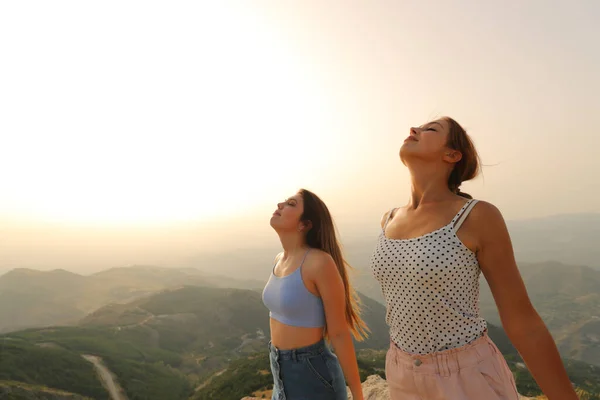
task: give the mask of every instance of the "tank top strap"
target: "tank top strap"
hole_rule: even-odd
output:
[[[310,252],[311,248],[308,248],[304,255],[303,259],[302,260],[298,269],[299,270],[301,269],[309,252]]]
[[[472,199],[470,199],[456,216],[455,219],[458,218],[457,222],[454,225],[454,231],[458,231],[470,213],[474,207],[478,202],[478,200]]]
[[[389,212],[385,222],[383,226],[382,230],[385,231],[386,227],[390,220],[394,212],[397,208],[392,208]]]

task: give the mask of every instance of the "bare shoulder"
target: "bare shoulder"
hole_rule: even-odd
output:
[[[477,221],[486,221],[490,222],[490,218],[493,221],[502,220],[504,219],[499,209],[494,205],[488,202],[484,201],[478,201],[476,205],[473,208],[470,218]]]
[[[319,249],[312,249],[307,256],[304,266],[305,271],[310,277],[315,278],[322,274],[327,274],[333,271],[337,271],[337,267],[331,255],[328,253]]]
[[[336,265],[331,255],[325,251],[318,249],[314,248],[310,250],[307,256],[306,265],[308,267],[322,267],[331,264]]]
[[[469,225],[477,231],[484,235],[487,233],[498,233],[506,230],[506,224],[503,216],[500,210],[494,205],[485,201],[478,201],[476,205],[474,206],[470,215],[466,222]]]
[[[382,217],[380,223],[382,230],[386,222],[390,216],[391,213],[392,215],[392,217],[397,214],[397,210],[401,209],[399,208],[394,208],[385,212]]]

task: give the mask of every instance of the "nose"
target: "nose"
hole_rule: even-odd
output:
[[[417,135],[417,129],[419,128],[411,127],[410,130],[410,135],[415,136]]]
[[[279,202],[281,203],[277,203],[277,207],[280,211],[283,207],[283,203]]]

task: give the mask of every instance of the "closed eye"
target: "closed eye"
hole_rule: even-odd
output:
[[[433,127],[431,124],[430,126],[429,126],[425,128],[422,126],[420,126],[420,130],[421,129],[424,131],[433,131],[437,132]]]

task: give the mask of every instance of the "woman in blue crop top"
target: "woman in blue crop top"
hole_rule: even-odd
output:
[[[362,340],[368,329],[359,316],[359,302],[348,280],[347,264],[343,257],[330,213],[322,200],[310,191],[302,189],[296,194],[278,205],[269,222],[279,236],[284,251],[276,257],[272,272],[263,292],[263,300],[270,312],[271,341],[269,345],[271,366],[274,382],[272,400],[347,400],[346,379],[354,400],[363,400],[361,385],[352,337]],[[337,354],[332,353],[325,342],[326,336]]]

